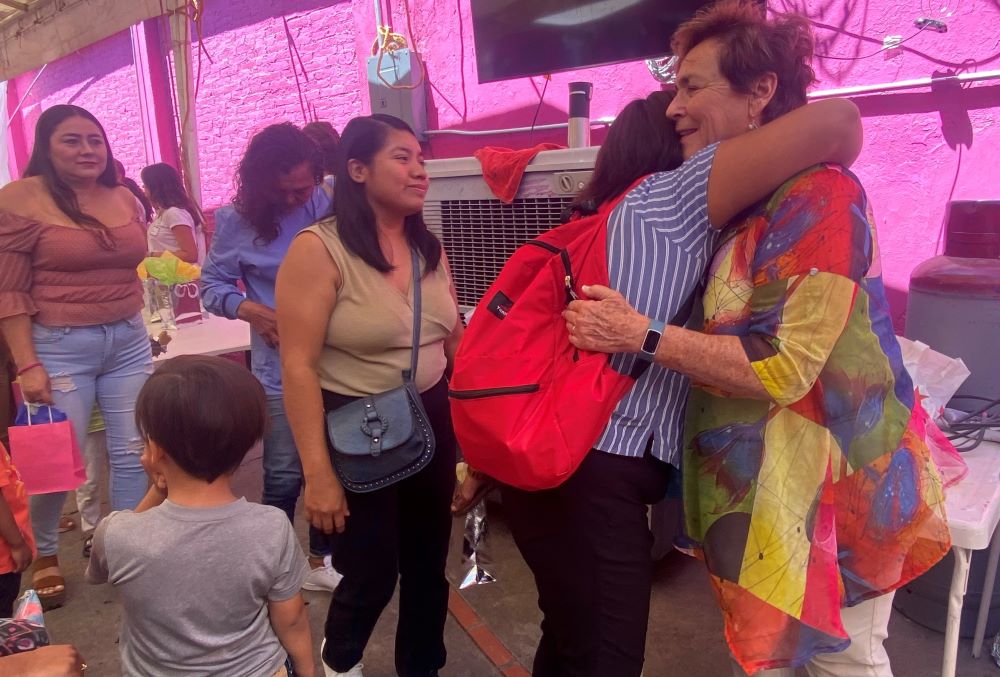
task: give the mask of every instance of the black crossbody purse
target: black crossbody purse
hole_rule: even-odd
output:
[[[414,381],[418,359],[421,318],[421,294],[419,256],[411,248],[413,296],[413,328],[410,369],[402,371],[403,385],[394,389],[354,400],[326,414],[327,430],[331,444],[331,460],[342,486],[353,492],[362,493],[384,488],[414,474],[427,465],[433,456],[435,448],[434,434]]]

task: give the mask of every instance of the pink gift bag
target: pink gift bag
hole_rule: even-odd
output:
[[[27,425],[15,425],[8,429],[11,456],[29,495],[42,494],[74,490],[86,480],[85,470],[71,421],[52,421],[52,413],[49,407],[49,422],[32,423],[29,415]]]

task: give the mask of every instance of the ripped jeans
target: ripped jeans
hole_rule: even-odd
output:
[[[33,323],[32,334],[35,350],[50,377],[55,406],[65,412],[72,422],[79,447],[83,451],[95,398],[106,424],[110,476],[109,491],[112,510],[133,509],[147,492],[148,481],[140,461],[143,446],[134,421],[135,404],[139,392],[153,368],[150,344],[141,316],[137,313],[134,317],[107,324],[76,327],[51,327]],[[58,523],[67,492],[30,496],[30,512],[39,556],[52,555],[58,551]]]

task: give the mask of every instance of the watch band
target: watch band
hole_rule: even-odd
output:
[[[655,359],[656,351],[663,334],[665,327],[665,322],[655,319],[651,319],[638,356],[642,359],[651,362]]]

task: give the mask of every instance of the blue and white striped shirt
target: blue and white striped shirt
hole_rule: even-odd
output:
[[[697,153],[677,169],[652,175],[632,190],[609,217],[607,244],[610,286],[620,292],[638,312],[668,323],[682,309],[701,281],[716,243],[718,231],[710,225],[707,212],[707,184],[717,145],[713,144]],[[689,380],[681,374],[652,364],[618,405],[594,448],[614,454],[640,458],[652,437],[652,454],[659,460],[678,466]],[[615,354],[610,363],[619,373],[629,373],[638,357],[633,354]]]

